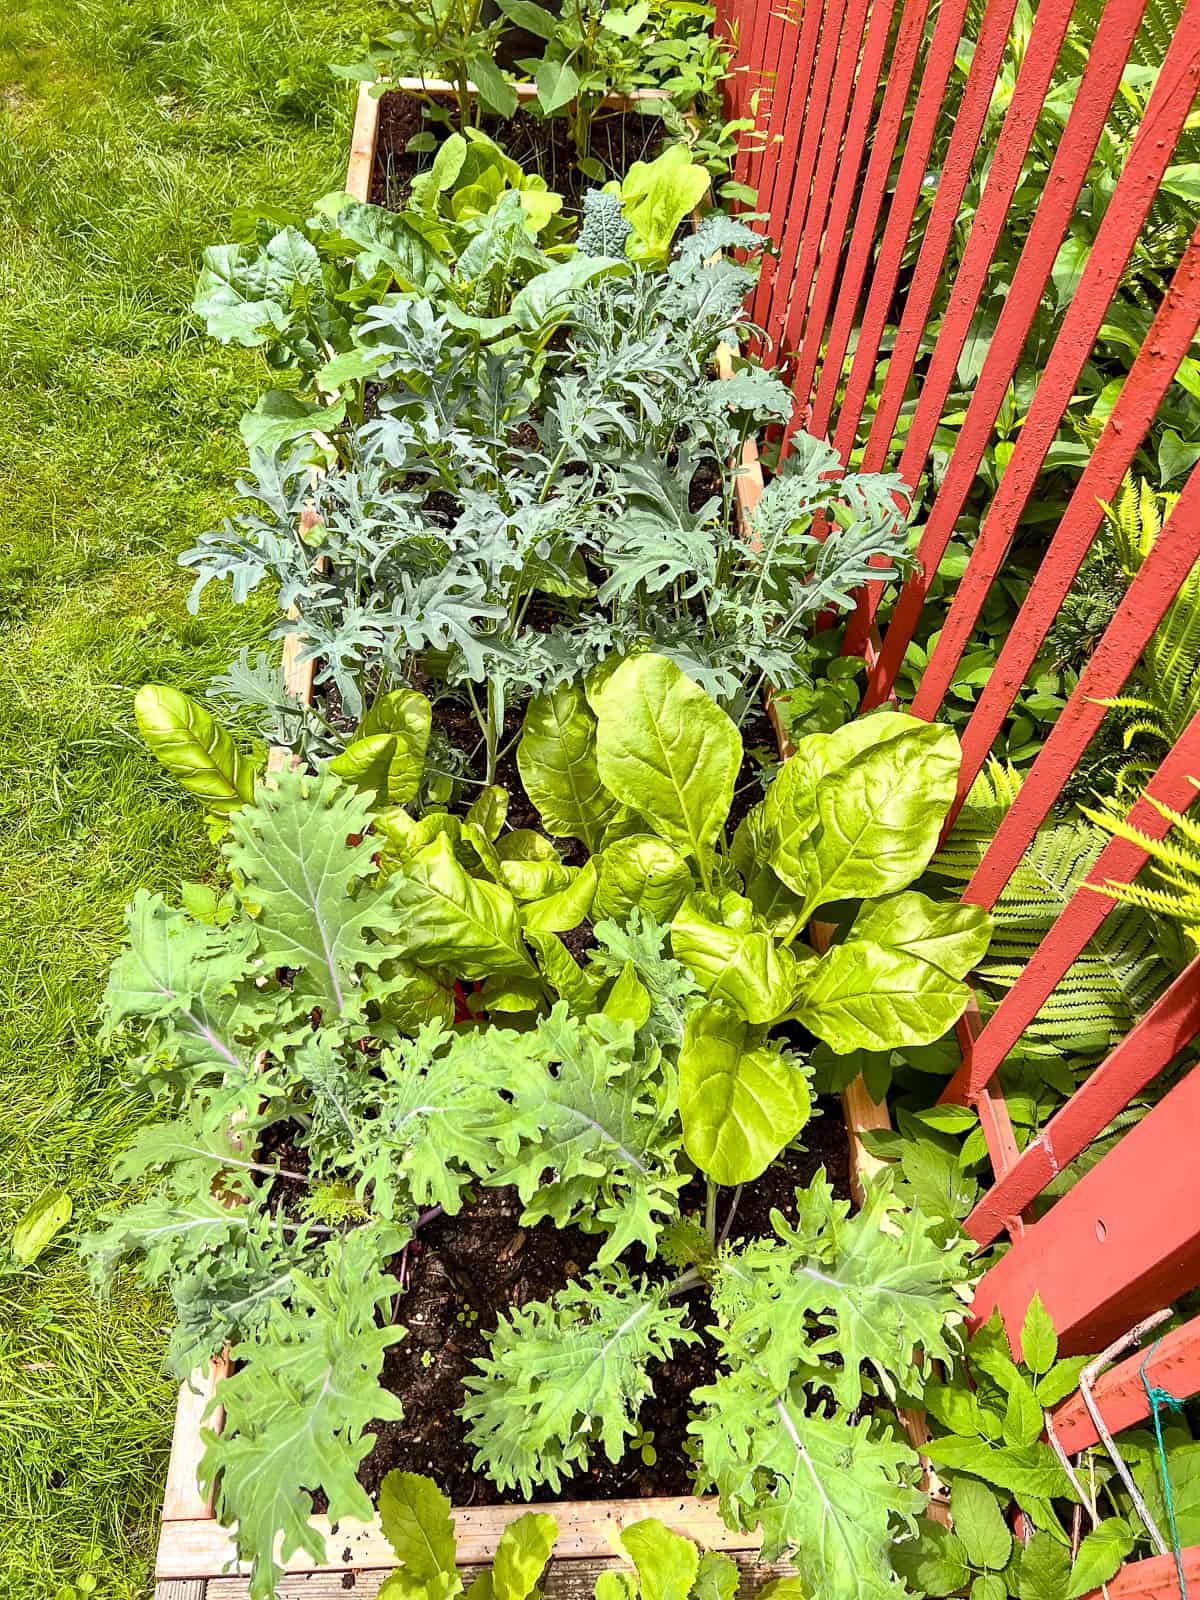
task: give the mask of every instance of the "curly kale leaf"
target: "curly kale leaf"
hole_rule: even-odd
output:
[[[204,1489],[215,1488],[218,1518],[236,1524],[239,1553],[252,1562],[251,1600],[270,1600],[282,1570],[275,1557],[285,1562],[301,1549],[317,1563],[325,1560],[324,1539],[312,1525],[313,1491],[323,1492],[334,1524],[347,1516],[369,1521],[373,1506],[355,1474],[375,1440],[366,1430],[373,1421],[399,1420],[402,1405],[379,1381],[386,1349],[404,1336],[403,1328],[378,1326],[378,1314],[394,1295],[395,1281],[383,1272],[381,1262],[397,1245],[397,1236],[376,1228],[362,1228],[328,1242],[320,1274],[294,1272],[290,1302],[275,1301],[265,1324],[231,1351],[238,1370],[219,1384],[214,1403],[224,1408],[226,1422],[220,1435],[207,1432],[199,1474]]]
[[[548,1216],[561,1228],[575,1223],[588,1231],[606,1230],[610,1235],[596,1259],[603,1266],[636,1241],[653,1258],[660,1228],[677,1211],[677,1195],[685,1180],[674,1164],[679,1145],[674,1078],[654,1050],[641,1057],[636,1049],[633,1026],[596,1014],[584,1023],[570,1017],[562,1001],[531,1033],[514,1037],[493,1029],[478,1035],[466,1057],[482,1056],[501,1077],[507,1062],[507,1088],[513,1104],[503,1109],[520,1141],[510,1154],[500,1156],[487,1183],[516,1186],[525,1207],[521,1222],[532,1224]]]
[[[966,1316],[963,1300],[968,1291],[970,1244],[965,1238],[944,1246],[929,1236],[937,1224],[917,1210],[906,1212],[894,1196],[889,1175],[872,1185],[863,1207],[852,1217],[846,1202],[836,1202],[822,1171],[798,1197],[800,1223],[792,1227],[777,1210],[771,1216],[776,1238],[756,1240],[735,1256],[723,1257],[724,1272],[732,1279],[717,1308],[723,1312],[720,1339],[731,1359],[754,1363],[781,1392],[791,1383],[799,1360],[813,1365],[835,1355],[839,1365],[824,1364],[823,1379],[841,1406],[853,1410],[863,1393],[862,1367],[869,1367],[889,1395],[910,1381],[920,1359],[952,1361],[962,1348],[955,1331]]]
[[[387,946],[371,939],[371,934],[398,932],[400,917],[381,894],[356,894],[357,887],[373,873],[374,843],[366,838],[370,815],[370,802],[329,774],[315,778],[294,770],[278,773],[273,785],[261,784],[254,804],[236,812],[225,852],[239,880],[239,898],[255,910],[262,958],[269,966],[294,968],[293,993],[321,1010],[323,1021],[362,1015],[362,970],[376,967],[387,955]]]
[[[587,1466],[597,1445],[616,1463],[636,1430],[639,1408],[653,1389],[647,1362],[668,1359],[679,1346],[696,1343],[698,1336],[685,1327],[686,1309],[669,1306],[664,1287],[633,1279],[623,1267],[614,1265],[593,1271],[585,1281],[568,1285],[549,1302],[536,1302],[508,1313],[491,1336],[489,1355],[476,1361],[479,1374],[463,1380],[468,1396],[462,1412],[475,1453],[473,1465],[506,1491],[515,1487],[529,1497],[537,1484],[547,1484],[556,1492],[565,1477]]]
[[[592,968],[609,978],[619,978],[628,964],[650,999],[650,1014],[641,1031],[674,1057],[683,1041],[687,1013],[703,999],[703,992],[683,964],[665,953],[670,932],[647,913],[635,907],[624,927],[610,920],[598,922],[593,930],[598,944],[589,957]]]
[[[840,1413],[828,1418],[813,1408],[802,1386],[782,1391],[748,1365],[692,1392],[702,1411],[689,1428],[701,1443],[701,1487],[716,1486],[726,1521],[743,1528],[762,1527],[764,1560],[790,1552],[806,1592],[836,1595],[842,1600],[901,1600],[904,1591],[893,1576],[891,1562],[893,1513],[915,1527],[915,1516],[924,1507],[924,1496],[912,1485],[919,1465],[915,1452],[866,1418],[856,1423]]]

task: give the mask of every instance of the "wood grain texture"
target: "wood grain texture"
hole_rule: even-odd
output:
[[[682,1497],[586,1502],[572,1502],[452,1509],[460,1561],[464,1564],[491,1560],[505,1525],[530,1510],[554,1515],[559,1527],[556,1555],[561,1561],[607,1557],[618,1530],[651,1515],[708,1549],[752,1552],[760,1546],[760,1534],[730,1531],[722,1520],[715,1497]],[[237,1570],[235,1545],[229,1531],[212,1519],[163,1523],[155,1574],[158,1578],[217,1577]],[[312,1524],[326,1540],[326,1562],[318,1564],[302,1553],[287,1562],[289,1571],[300,1574],[317,1568],[331,1573],[393,1566],[394,1555],[377,1519],[368,1524],[345,1520],[333,1535],[326,1517],[313,1517]]]
[[[166,1580],[156,1584],[154,1592],[154,1600],[207,1600],[206,1591],[207,1583],[202,1577],[196,1579]],[[245,1584],[240,1592],[244,1595],[248,1593]]]
[[[348,1593],[356,1600],[374,1600],[389,1573],[383,1569],[355,1571],[353,1589],[344,1587],[346,1573],[320,1572],[285,1577],[278,1589],[279,1600],[344,1600]],[[542,1587],[545,1600],[591,1600],[597,1580],[602,1573],[629,1567],[616,1557],[602,1560],[552,1560]],[[791,1575],[795,1569],[784,1563],[759,1563],[753,1555],[733,1554],[741,1573],[736,1600],[749,1600],[763,1584],[775,1578]],[[248,1586],[245,1578],[211,1578],[200,1595],[179,1596],[177,1600],[247,1600]],[[474,1565],[462,1569],[463,1582],[468,1587],[487,1567]]]
[[[212,1499],[200,1491],[198,1483],[198,1464],[203,1451],[201,1430],[216,1384],[228,1371],[228,1362],[220,1358],[195,1371],[179,1391],[164,1496],[163,1521],[212,1518]],[[208,1426],[220,1429],[224,1414],[219,1410],[206,1420]]]

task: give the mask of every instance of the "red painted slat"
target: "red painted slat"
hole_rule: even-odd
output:
[[[1014,1345],[1033,1295],[1039,1293],[1059,1335],[1061,1354],[1093,1353],[1200,1281],[1200,1211],[1195,1198],[1195,1139],[1200,1120],[1200,1071],[1192,1070],[1105,1157],[1073,1186],[981,1279],[971,1307],[972,1318],[984,1321],[998,1308]]]
[[[937,713],[1036,482],[1084,366],[1093,349],[1119,281],[1158,190],[1200,82],[1200,2],[1196,0],[1193,34],[1178,34],[1161,71],[1071,303],[1067,309],[1011,457],[988,511],[948,618],[921,681],[911,709],[915,715],[930,719]],[[1193,263],[1183,281],[1189,311],[1200,312],[1192,279]],[[1153,335],[1147,342],[1153,361],[1162,351]],[[1187,349],[1186,341],[1179,346],[1175,366]]]
[[[807,215],[790,218],[785,248],[780,251],[779,276],[790,284],[788,307],[776,304],[776,318],[785,323],[784,348],[794,343],[795,334],[805,317],[818,253],[824,240],[826,252],[835,259],[840,253],[842,237],[827,231],[827,216],[836,172],[847,158],[841,149],[850,103],[863,50],[869,0],[848,0],[834,79],[830,91],[828,109],[821,125],[817,160]],[[876,78],[869,79],[870,93],[875,94]]]
[[[954,280],[905,443],[899,470],[915,488],[925,467],[929,450],[955,376],[959,360],[1025,161],[1074,6],[1074,0],[1043,0],[1035,15],[1032,33],[997,140],[977,212]],[[911,349],[920,341],[928,311],[916,296],[916,283],[907,300],[879,407],[877,425],[884,438],[891,441],[903,402]],[[878,608],[885,584],[869,583],[847,632],[844,654],[861,654],[863,637]]]
[[[821,33],[809,96],[803,105],[803,128],[794,168],[784,170],[772,210],[772,221],[778,217],[783,225],[775,229],[779,249],[771,280],[772,297],[769,318],[761,319],[764,326],[780,326],[791,289],[797,250],[808,219],[813,177],[818,153],[823,145],[829,100],[841,42],[847,0],[825,0]],[[788,95],[788,108],[790,116],[797,117],[797,108]]]
[[[1200,324],[1200,231],[1198,227],[1122,389],[1112,413],[1087,464],[995,666],[962,735],[963,756],[956,799],[949,818],[951,824],[988,755],[1102,520],[1101,501],[1112,501]]]
[[[833,441],[845,460],[852,446],[863,402],[874,374],[883,332],[925,176],[929,152],[942,109],[942,100],[960,41],[968,0],[941,0],[931,43],[923,63],[916,102],[905,137],[903,155],[869,289],[846,392]],[[813,404],[813,431],[822,435],[829,426],[840,372],[826,360]]]
[[[807,122],[809,93],[821,29],[822,6],[809,2],[805,7],[796,38],[796,47],[791,68],[786,80],[781,76],[776,86],[776,116],[773,129],[781,134],[780,143],[770,145],[769,180],[759,197],[759,209],[769,214],[768,232],[778,245],[788,220],[787,204],[801,140]],[[770,314],[775,292],[776,270],[774,258],[768,258],[764,263],[751,308],[752,319],[773,333],[773,321]],[[779,358],[776,346],[770,353],[772,359]]]
[[[1093,1398],[1110,1433],[1115,1434],[1142,1421],[1150,1413],[1141,1374],[1143,1362],[1150,1385],[1163,1388],[1180,1400],[1200,1392],[1200,1318],[1195,1318],[1163,1335],[1152,1347],[1154,1353],[1147,1358],[1151,1344],[1104,1372],[1092,1387]],[[1078,1393],[1062,1403],[1053,1413],[1054,1431],[1066,1454],[1071,1456],[1099,1442],[1099,1437],[1083,1399]]]
[[[1025,1149],[1007,1173],[983,1197],[963,1226],[982,1247],[991,1244],[1010,1224],[1011,1219],[1031,1203],[1052,1179],[1075,1159],[1160,1071],[1164,1066],[1200,1032],[1200,964],[1197,960],[1181,975]]]
[[[879,115],[872,131],[872,149],[856,210],[855,223],[841,276],[824,363],[840,374],[852,330],[855,313],[872,254],[874,234],[886,188],[889,170],[898,142],[900,129],[930,0],[905,0],[896,46],[892,56]],[[807,392],[797,389],[802,419],[806,412]]]
[[[1119,1573],[1101,1590],[1092,1591],[1084,1600],[1179,1600],[1179,1587],[1173,1554],[1169,1554],[1123,1565]],[[1200,1545],[1183,1549],[1184,1580],[1190,1592],[1194,1586],[1200,1592]]]
[[[1100,21],[1083,77],[995,329],[942,483],[930,511],[918,549],[919,570],[904,584],[863,702],[866,707],[880,703],[894,678],[917,623],[928,587],[939,565],[972,484],[1076,204],[1147,0],[1109,0]],[[911,459],[902,458],[900,471],[911,484]],[[1200,0],[1188,0],[1188,12],[1200,9]]]
[[[760,58],[766,91],[754,113],[763,131],[769,126],[779,127],[788,113],[788,92],[799,32],[798,25],[788,20],[785,10],[787,0],[774,0],[770,7]],[[748,164],[746,181],[757,190],[761,189],[766,173],[775,171],[774,152],[765,139],[755,142],[757,146]],[[766,209],[756,203],[755,210]]]
[[[806,396],[810,391],[823,335],[841,266],[843,246],[852,204],[862,177],[862,163],[884,57],[893,22],[896,0],[879,0],[872,9],[844,145],[837,163],[837,177],[810,310],[805,316],[803,304],[794,300],[781,340],[784,347],[798,348],[793,383],[797,395]]]
[[[1192,471],[1159,536],[1130,585],[1102,639],[1080,677],[1078,685],[1045,742],[1017,796],[962,896],[965,902],[991,907],[1101,722],[1106,711],[1101,702],[1117,695],[1200,551],[1200,465]]]
[[[944,284],[946,257],[990,102],[1016,1],[994,2],[988,6],[942,172],[899,325],[886,376],[864,453],[864,470],[877,471],[885,464],[935,295]],[[986,217],[995,214],[996,196],[986,194],[990,187],[1002,185],[1005,209],[1015,186],[1074,6],[1074,0],[1044,0],[1037,12],[1004,124],[997,139],[978,213]],[[977,256],[990,236],[987,260],[999,230],[982,229]],[[961,292],[968,266],[965,254],[953,287]],[[966,304],[972,311],[979,296],[978,288]],[[946,333],[939,329],[939,348]]]
[[[740,118],[754,115],[755,96],[763,90],[765,79],[761,58],[756,51],[749,53],[749,70],[741,74],[736,115]],[[740,33],[751,40],[760,41],[767,25],[771,0],[749,0]],[[750,140],[741,140],[734,163],[733,175],[739,182],[750,182],[750,169],[754,158]]]

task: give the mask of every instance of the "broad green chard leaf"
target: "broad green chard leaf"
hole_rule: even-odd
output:
[[[572,870],[563,863],[552,843],[534,829],[516,829],[502,835],[496,846],[501,881],[521,901],[539,900],[566,889],[571,882]]]
[[[199,702],[168,685],[146,684],[136,694],[134,710],[140,736],[157,759],[187,792],[201,799],[212,815],[227,815],[254,799],[254,765],[239,752],[231,736]]]
[[[667,146],[652,162],[635,161],[629,168],[620,186],[623,212],[633,231],[625,244],[630,258],[646,266],[665,265],[680,225],[702,202],[709,189],[709,176],[703,165],[693,160],[686,142]]]
[[[672,952],[693,974],[704,991],[713,999],[726,1000],[740,1008],[750,1022],[758,1024],[773,1022],[786,1012],[802,980],[803,969],[790,950],[779,945],[756,921],[750,902],[730,890],[719,897],[702,893],[691,895],[682,905],[671,926]]]
[[[816,801],[820,826],[811,838],[811,869],[804,886],[808,916],[820,906],[841,900],[876,897],[904,888],[922,873],[935,850],[942,822],[953,798],[960,757],[957,739],[949,727],[929,724],[867,749],[842,769],[829,774],[818,783]]]
[[[903,1045],[926,1045],[943,1036],[963,1012],[970,998],[967,986],[911,954],[857,937],[835,946],[800,971],[798,997],[791,1014],[841,1055],[857,1049],[880,1051]]]
[[[522,907],[525,930],[553,933],[567,932],[579,926],[591,914],[598,874],[594,856],[573,875],[565,887],[543,899],[535,900]]]
[[[697,1007],[688,1018],[679,1058],[679,1106],[687,1154],[708,1177],[722,1185],[735,1185],[755,1180],[807,1122],[811,1107],[807,1080],[801,1070],[772,1048],[753,1045],[749,1028],[731,1008],[716,1002]]]
[[[617,813],[620,804],[602,785],[596,762],[596,722],[580,684],[563,684],[531,700],[526,712],[516,758],[522,782],[547,831],[555,836],[579,838],[593,854],[599,849],[605,830]]]
[[[635,907],[649,913],[660,923],[669,923],[693,887],[693,875],[687,861],[672,844],[648,834],[633,834],[608,845],[596,859],[598,876],[593,911],[594,919],[609,918],[623,925]]]
[[[396,739],[396,747],[390,763],[387,779],[387,798],[391,804],[403,804],[415,798],[420,788],[431,729],[432,708],[428,699],[414,690],[399,688],[385,693],[377,698],[365,714],[356,732],[356,739],[388,735]]]
[[[939,903],[916,891],[906,891],[863,906],[855,919],[849,940],[865,939],[895,950],[903,951],[935,967],[953,979],[965,979],[986,953],[993,928],[989,914],[981,907],[954,903]]]
[[[509,891],[498,885],[468,877],[458,862],[449,838],[443,833],[421,849],[391,880],[394,884],[393,905],[400,918],[392,952],[405,955],[423,966],[449,966],[462,978],[479,979],[495,974],[536,976],[536,970],[521,938],[518,905]]]
[[[583,969],[556,933],[543,931],[526,925],[524,932],[525,939],[536,953],[537,968],[545,983],[564,1000],[575,1015],[586,1016],[594,1009],[599,983],[594,974]]]
[[[708,881],[712,852],[727,817],[742,756],[742,741],[731,719],[672,662],[658,655],[641,655],[623,661],[594,693],[597,716],[597,764],[602,783],[618,800],[652,824],[658,833],[696,860],[703,880]]]

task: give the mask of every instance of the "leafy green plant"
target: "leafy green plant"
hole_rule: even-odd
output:
[[[398,25],[360,61],[332,66],[336,75],[372,84],[374,94],[383,94],[395,79],[446,80],[454,86],[459,130],[479,121],[484,108],[503,118],[512,117],[519,101],[508,75],[496,64],[497,49],[505,31],[504,19],[484,22],[484,0],[394,0],[393,9]],[[419,89],[411,91],[424,98],[436,113],[445,114],[441,101]],[[471,87],[478,89],[478,103],[471,96]]]
[[[700,1280],[712,1293],[722,1370],[713,1384],[696,1389],[700,1483],[719,1488],[724,1515],[737,1527],[763,1526],[765,1557],[792,1551],[802,1584],[866,1596],[890,1592],[891,1518],[911,1522],[922,1501],[912,1485],[917,1459],[889,1428],[852,1415],[866,1387],[891,1393],[910,1380],[918,1345],[932,1358],[954,1353],[969,1245],[946,1246],[927,1237],[928,1221],[915,1212],[902,1217],[886,1183],[872,1192],[863,1211],[849,1219],[846,1204],[834,1202],[822,1172],[796,1199],[800,1221],[794,1228],[774,1214],[774,1236],[737,1249],[705,1247],[693,1268],[670,1286],[635,1280],[613,1268],[599,1269],[547,1302],[522,1307],[498,1327],[465,1406],[476,1462],[503,1487],[556,1484],[565,1468],[586,1462],[597,1446],[616,1460],[636,1432],[636,1410],[649,1386],[646,1363],[689,1338],[669,1302]],[[831,1417],[807,1403],[822,1384],[832,1389],[838,1405]],[[900,1226],[899,1238],[882,1230],[888,1217]],[[838,1365],[821,1359],[836,1350]]]
[[[1091,1528],[1073,1556],[1054,1504],[1078,1504],[1080,1494],[1044,1438],[1045,1413],[1073,1391],[1089,1356],[1059,1359],[1056,1333],[1039,1297],[1034,1296],[1025,1318],[1020,1339],[1022,1359],[1014,1360],[998,1316],[970,1335],[962,1364],[948,1372],[945,1381],[926,1384],[923,1399],[936,1430],[925,1451],[951,1482],[951,1529],[928,1517],[919,1520],[917,1536],[895,1545],[894,1568],[911,1590],[935,1597],[969,1591],[988,1600],[1046,1595],[1077,1597],[1089,1594],[1110,1580],[1137,1543],[1133,1528],[1121,1513],[1100,1518],[1092,1507]],[[1024,1542],[1013,1537],[1005,1515],[1014,1500],[1037,1530]],[[1111,1477],[1112,1465],[1104,1455],[1100,1464],[1100,1483]]]
[[[465,1591],[456,1563],[455,1533],[448,1499],[427,1476],[391,1471],[382,1482],[378,1506],[381,1525],[400,1563],[399,1571],[386,1579],[380,1591],[383,1600],[454,1600]],[[692,1541],[672,1531],[656,1518],[647,1518],[624,1527],[614,1540],[633,1565],[633,1572],[612,1569],[601,1573],[596,1582],[596,1600],[699,1600],[707,1594],[730,1598],[739,1580],[738,1565],[727,1555],[700,1551]],[[527,1512],[504,1527],[491,1569],[476,1579],[472,1587],[496,1600],[528,1600],[540,1592],[537,1586],[559,1531],[552,1515]],[[762,1600],[801,1600],[794,1578],[771,1580],[757,1591]]]

